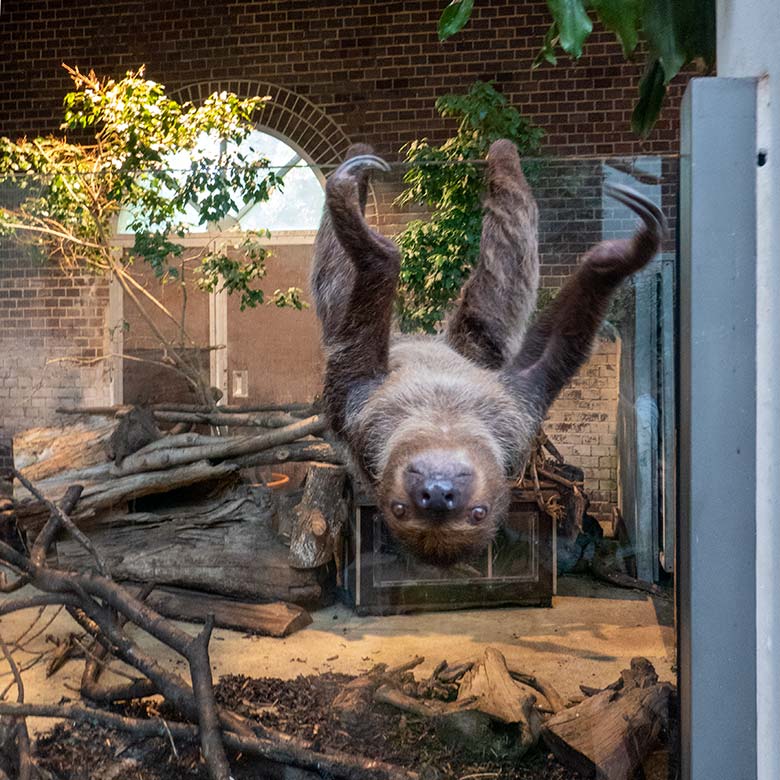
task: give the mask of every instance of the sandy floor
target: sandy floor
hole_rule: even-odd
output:
[[[400,663],[418,654],[426,658],[417,671],[418,676],[425,675],[443,658],[453,663],[474,657],[487,645],[496,645],[515,666],[549,678],[565,698],[579,694],[578,684],[601,686],[613,681],[636,654],[650,658],[662,679],[674,680],[673,667],[675,660],[672,604],[638,593],[616,589],[581,578],[559,579],[559,593],[551,609],[529,608],[475,610],[382,617],[359,617],[341,605],[315,612],[313,625],[285,639],[251,637],[227,630],[215,630],[211,648],[215,677],[226,673],[287,678],[327,671],[356,674],[379,662]],[[83,661],[72,661],[50,679],[45,678],[45,663],[40,663],[24,672],[27,702],[58,702],[62,697],[76,698]],[[63,613],[25,649],[35,651],[48,647],[46,636],[64,637],[78,627]],[[6,642],[12,642],[29,624],[35,613],[28,612],[0,618],[0,631]],[[48,728],[49,722],[30,720],[32,731]],[[18,650],[15,655],[18,663],[26,663],[34,657]],[[138,633],[140,643],[149,649],[156,642]],[[4,669],[0,682],[3,688],[11,679]],[[170,662],[183,664],[170,653]]]

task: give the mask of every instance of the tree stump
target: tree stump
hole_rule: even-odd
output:
[[[561,763],[589,778],[600,780],[625,780],[633,777],[645,758],[658,744],[662,736],[668,731],[670,703],[675,690],[670,683],[660,683],[651,662],[643,658],[634,658],[631,662],[631,669],[622,671],[620,680],[577,705],[556,714],[544,724],[542,732],[545,743]]]
[[[290,538],[290,565],[299,569],[312,569],[328,563],[337,554],[342,532],[347,518],[347,505],[344,495],[346,472],[344,467],[325,464],[312,464],[308,471],[301,500],[294,510],[293,526]]]

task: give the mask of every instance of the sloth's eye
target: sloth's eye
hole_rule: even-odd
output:
[[[403,503],[399,502],[393,502],[391,505],[391,510],[393,514],[397,518],[401,518],[405,515],[406,511],[406,507]]]
[[[486,518],[488,512],[486,507],[482,506],[475,506],[471,511],[471,518],[473,522],[480,522]]]

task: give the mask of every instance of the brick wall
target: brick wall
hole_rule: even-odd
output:
[[[632,134],[628,123],[642,64],[624,62],[618,45],[608,33],[595,32],[578,64],[562,59],[557,67],[545,65],[533,73],[530,66],[550,22],[545,1],[501,0],[479,3],[465,32],[440,45],[436,36],[436,22],[443,4],[440,0],[363,0],[353,3],[312,0],[277,0],[212,3],[177,0],[161,3],[150,0],[4,0],[0,22],[0,45],[6,56],[0,62],[0,134],[56,132],[62,96],[69,84],[61,62],[116,75],[146,62],[148,75],[174,88],[195,82],[252,79],[279,84],[315,102],[353,139],[374,142],[381,153],[394,158],[400,145],[415,137],[445,138],[449,126],[433,110],[434,99],[445,91],[461,91],[476,79],[495,79],[510,99],[547,132],[547,149],[554,154],[603,155],[673,151],[677,140],[676,107],[683,79],[673,84],[670,109],[649,140],[640,143]]]
[[[275,102],[260,121],[290,139],[320,164],[331,164],[349,140],[369,140],[388,160],[398,159],[399,146],[419,136],[440,142],[452,132],[452,124],[435,114],[434,99],[445,92],[463,92],[477,79],[495,79],[512,103],[545,131],[544,152],[548,157],[668,154],[677,152],[677,107],[685,79],[674,81],[664,117],[648,140],[639,141],[628,124],[642,65],[624,62],[618,45],[606,34],[597,30],[578,64],[567,61],[532,72],[530,66],[550,21],[545,1],[495,0],[477,5],[466,31],[441,45],[435,36],[442,0],[374,0],[351,3],[290,0],[212,3],[178,0],[161,3],[143,0],[3,0],[0,23],[0,136],[38,135],[58,131],[62,97],[71,84],[60,66],[62,62],[116,76],[145,62],[148,76],[189,97],[193,84],[274,94]],[[92,360],[105,343],[107,287],[103,281],[65,278],[5,249],[0,255],[0,423],[8,430],[55,420],[54,410],[61,402],[99,403],[108,401],[107,376],[103,364],[80,368],[50,361],[66,356]],[[575,461],[587,466],[589,485],[594,494],[614,496],[614,431],[595,430],[606,421],[593,419],[594,432],[566,430],[567,415],[606,414],[613,408],[615,348],[601,344],[593,359],[555,407],[550,431]],[[537,188],[542,212],[543,286],[554,287],[572,270],[578,256],[597,235],[597,219],[587,204],[542,182]],[[409,217],[386,208],[393,191],[379,191],[379,225],[391,233]],[[663,196],[674,202],[673,186]]]
[[[620,341],[601,337],[597,342],[590,358],[570,385],[563,391],[550,410],[544,427],[545,431],[567,461],[580,467],[585,472],[586,488],[591,502],[590,513],[601,518],[610,518],[611,507],[617,503],[617,453],[616,440],[619,379]]]
[[[4,239],[0,244],[0,438],[21,429],[53,422],[56,407],[65,404],[106,404],[109,400],[105,363],[95,360],[107,350],[106,320],[108,299],[108,285],[105,279],[69,277],[22,252]]]

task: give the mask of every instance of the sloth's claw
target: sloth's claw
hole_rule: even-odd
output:
[[[667,225],[665,217],[660,208],[646,197],[629,187],[617,184],[606,184],[604,189],[607,194],[630,209],[641,218],[647,229],[662,236],[667,235]]]
[[[387,173],[391,170],[390,165],[381,158],[372,154],[366,154],[353,157],[345,161],[336,171],[336,175],[354,175],[366,169],[372,169]]]

